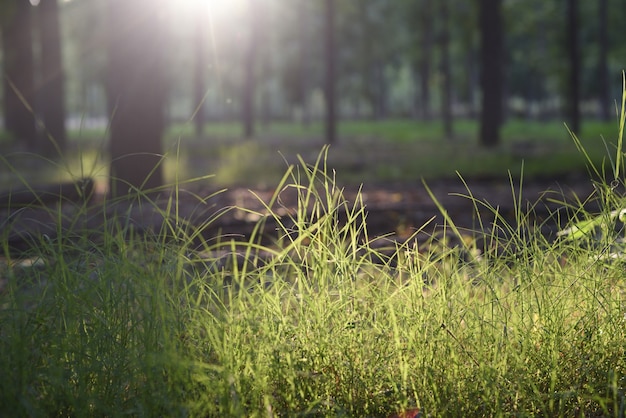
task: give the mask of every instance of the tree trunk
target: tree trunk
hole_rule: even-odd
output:
[[[31,11],[32,7],[29,2],[21,0],[15,0],[3,6],[3,16],[1,16],[2,36],[4,59],[4,112],[5,126],[8,132],[15,136],[18,141],[23,141],[30,150],[37,151],[37,140],[35,118],[33,111],[34,101],[34,68],[32,46],[32,24]]]
[[[503,0],[480,0],[479,8],[480,41],[481,53],[480,51],[481,69],[480,83],[482,90],[482,100],[480,124],[480,145],[487,147],[494,147],[498,145],[500,140],[500,127],[502,119],[503,61],[502,41],[503,37],[501,10]]]
[[[450,140],[453,138],[452,100],[451,72],[450,63],[450,42],[449,19],[448,0],[440,0],[440,14],[442,27],[440,37],[441,61],[442,85],[442,115],[445,137]]]
[[[335,107],[336,95],[335,89],[336,77],[336,73],[335,69],[336,63],[335,23],[335,4],[334,0],[325,0],[325,62],[326,66],[325,77],[325,91],[326,113],[325,123],[326,143],[331,144],[336,143],[336,111]]]
[[[566,108],[568,121],[570,130],[574,133],[579,133],[580,127],[580,111],[579,107],[580,95],[580,88],[579,84],[580,76],[580,54],[578,38],[578,0],[567,0],[567,29],[566,46],[568,54],[568,66],[569,70],[568,77],[568,81],[566,85]]]
[[[137,188],[148,191],[163,185],[161,143],[164,124],[165,83],[162,50],[166,39],[161,8],[156,8],[150,0],[107,0],[110,21],[109,48],[108,87],[109,105],[112,110],[110,129],[110,152],[111,156],[110,177],[111,192],[113,196],[123,196]]]
[[[58,8],[57,0],[45,0],[39,4],[38,9],[39,36],[41,48],[41,80],[38,92],[40,109],[45,128],[44,137],[41,144],[42,151],[47,155],[52,155],[55,150],[59,152],[65,149],[66,142],[64,88],[64,74],[62,60]]]

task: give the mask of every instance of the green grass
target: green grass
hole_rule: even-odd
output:
[[[466,177],[485,176],[503,177],[509,172],[519,173],[523,163],[527,176],[553,176],[574,171],[584,171],[588,162],[579,152],[561,123],[550,123],[510,121],[503,126],[501,147],[487,151],[476,146],[477,125],[474,121],[460,120],[455,123],[456,138],[452,141],[445,141],[441,124],[437,122],[418,122],[407,120],[375,121],[344,121],[339,126],[339,140],[329,155],[328,166],[337,172],[337,179],[341,184],[352,185],[377,182],[410,183],[440,177],[455,177],[457,171]],[[215,174],[210,183],[211,187],[272,187],[279,181],[287,165],[297,163],[298,154],[309,163],[314,162],[323,143],[321,123],[314,123],[306,128],[294,123],[272,123],[266,126],[259,124],[257,138],[242,140],[240,124],[214,122],[207,125],[202,138],[195,137],[192,124],[173,124],[167,131],[164,142],[165,162],[165,176],[168,182],[199,177],[209,173]],[[106,138],[106,131],[82,130],[70,133],[70,147],[59,162],[24,152],[14,152],[3,143],[5,163],[0,165],[0,185],[6,189],[21,178],[32,184],[50,181],[61,181],[91,175],[104,185],[108,176]],[[615,123],[585,122],[579,139],[594,163],[599,165],[608,152],[605,143],[616,143],[615,138],[609,136],[603,140],[603,134],[615,131]]]
[[[493,230],[479,217],[476,231],[460,231],[449,217],[434,235],[429,224],[404,243],[367,235],[367,213],[359,200],[347,202],[332,169],[342,145],[318,153],[312,144],[274,184],[277,191],[264,213],[252,214],[260,219],[254,234],[247,240],[203,236],[209,225],[192,226],[177,217],[176,183],[165,209],[156,209],[166,220],[162,229],[138,234],[125,212],[109,216],[103,229],[67,233],[59,229],[57,238],[34,236],[32,248],[16,256],[8,247],[9,222],[1,227],[3,259],[0,271],[0,415],[37,417],[60,416],[383,416],[416,407],[430,416],[623,416],[626,410],[626,348],[624,262],[625,240],[621,216],[610,215],[626,204],[614,186],[623,184],[621,133],[604,177],[583,138],[576,142],[584,153],[578,155],[596,175],[596,198],[604,211],[590,215],[579,205],[567,207],[574,226],[555,241],[547,241],[531,213],[518,209],[514,225],[505,222],[496,209],[476,200],[497,216]],[[502,154],[425,141],[420,144],[425,155],[440,152],[457,162],[487,161],[507,167]],[[241,141],[242,148],[214,148],[220,157],[241,165],[264,162],[263,145]],[[408,142],[398,139],[377,150],[381,165],[366,159],[368,169],[390,169],[392,158]],[[350,143],[355,158],[346,161],[358,167],[361,150],[370,149],[380,139],[357,139]],[[261,245],[261,229],[269,220],[278,226],[276,241]],[[297,208],[281,208],[281,193],[296,193]],[[70,212],[51,208],[51,216],[57,220]],[[148,196],[139,194],[143,206],[153,205]],[[519,193],[512,178],[512,200]],[[73,213],[83,214],[87,207],[78,206]],[[415,154],[421,165],[430,160]]]
[[[508,172],[519,173],[523,164],[527,176],[553,176],[576,171],[584,171],[588,161],[580,153],[562,123],[549,123],[509,121],[503,126],[501,147],[487,151],[476,146],[478,127],[476,121],[460,120],[455,122],[456,137],[451,141],[445,140],[442,125],[437,122],[418,122],[406,120],[375,121],[344,121],[339,126],[339,141],[331,147],[327,164],[337,172],[337,180],[342,184],[398,182],[408,183],[440,177],[455,177],[457,171],[466,177],[485,176],[505,177]],[[208,168],[217,175],[212,181],[221,186],[247,185],[271,186],[278,182],[286,166],[279,153],[291,164],[296,163],[299,154],[309,163],[314,161],[322,144],[322,125],[314,124],[307,128],[294,124],[274,123],[264,128],[259,126],[257,138],[245,140],[240,138],[240,125],[215,123],[207,125],[205,132],[206,138],[195,138],[188,125],[172,126],[166,144],[181,144],[179,156],[192,177],[204,174]],[[579,138],[594,164],[600,165],[607,154],[607,144],[616,143],[615,138],[601,135],[615,131],[615,123],[584,122]]]
[[[301,161],[284,175],[276,190],[298,194],[298,207],[284,215],[277,194],[260,219],[259,229],[269,217],[279,224],[279,239],[267,247],[259,244],[257,235],[242,243],[214,237],[197,246],[203,227],[191,228],[176,218],[176,199],[170,200],[163,229],[139,236],[122,216],[109,218],[105,230],[50,239],[42,235],[28,252],[14,259],[5,243],[0,300],[0,415],[23,416],[385,416],[415,406],[431,416],[622,416],[626,409],[623,232],[614,232],[608,216],[593,218],[603,234],[575,236],[550,243],[542,237],[530,214],[519,211],[515,226],[497,218],[497,233],[488,231],[458,232],[452,219],[446,219],[446,234],[402,243],[389,242],[387,253],[368,237],[365,211],[359,201],[346,202],[325,163],[333,156],[323,152],[312,166]],[[608,211],[625,203],[607,184],[598,183],[598,197]],[[580,208],[572,207],[581,221],[591,217]]]
[[[436,141],[445,140],[443,125],[438,121],[425,122],[406,119],[377,120],[351,120],[341,121],[338,125],[339,138],[354,137],[382,139],[387,142]],[[554,142],[569,142],[570,138],[560,122],[544,122],[509,119],[502,128],[503,143],[516,140],[532,140]],[[321,139],[325,129],[321,122],[312,122],[307,125],[290,122],[275,122],[265,123],[259,122],[256,126],[256,136],[261,139],[266,138],[287,138],[297,141],[302,140]],[[241,124],[237,122],[210,122],[204,128],[203,137],[237,139],[241,138],[242,132]],[[474,120],[459,119],[454,122],[455,138],[460,141],[473,142],[478,135],[478,123]],[[582,137],[598,138],[602,135],[615,130],[615,123],[586,120],[582,125]],[[169,127],[167,137],[174,139],[181,137],[196,137],[193,123],[176,123]]]

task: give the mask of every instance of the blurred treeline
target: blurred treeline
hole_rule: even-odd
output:
[[[162,45],[167,61],[167,115],[170,121],[197,119],[202,123],[214,120],[238,120],[242,115],[246,94],[251,95],[255,121],[294,120],[304,123],[321,118],[325,111],[324,93],[325,61],[325,3],[320,0],[154,0],[153,7],[162,9],[167,22],[167,42]],[[475,117],[480,111],[480,45],[479,8],[489,1],[455,0],[335,0],[336,50],[336,105],[338,118],[404,118],[437,119],[449,111],[454,118]],[[506,0],[502,1],[504,86],[503,91],[504,116],[543,119],[564,119],[572,88],[570,49],[573,35],[568,30],[568,6],[578,2],[576,32],[579,71],[577,99],[584,118],[609,118],[614,116],[614,101],[621,96],[621,74],[626,45],[620,41],[626,14],[626,2],[619,0],[574,1],[570,0]],[[106,0],[58,0],[64,100],[66,119],[85,123],[110,116],[107,104],[107,32],[116,30],[116,23],[107,18]],[[43,62],[37,55],[47,38],[40,36],[42,20],[36,17],[43,5],[57,0],[31,1],[35,86],[43,81],[45,69],[36,70]],[[28,0],[1,0],[3,35],[15,4]],[[8,105],[5,99],[2,110],[6,120]],[[10,87],[5,76],[3,96]],[[6,45],[1,60],[8,60]]]

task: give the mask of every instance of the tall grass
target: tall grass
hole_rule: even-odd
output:
[[[517,223],[508,225],[488,203],[474,202],[496,214],[493,226],[479,216],[479,231],[462,231],[449,216],[430,238],[418,232],[405,243],[367,235],[367,211],[360,200],[347,202],[327,165],[326,149],[311,166],[302,161],[288,170],[268,203],[252,236],[242,241],[206,236],[209,224],[190,226],[178,217],[176,192],[162,209],[144,195],[137,196],[165,219],[162,229],[139,234],[121,211],[107,219],[104,229],[71,234],[59,228],[56,237],[36,236],[31,250],[15,257],[5,240],[0,304],[0,416],[385,416],[414,407],[431,416],[623,416],[626,411],[623,232],[615,227],[619,217],[609,215],[625,203],[612,186],[598,180],[599,198],[606,213],[591,216],[581,205],[568,207],[576,222],[595,221],[592,228],[551,241],[540,234],[541,225],[519,199],[519,185],[512,184],[512,198],[517,200]],[[264,225],[277,225],[276,241],[266,245],[261,238]],[[281,195],[296,194],[297,208],[281,207]],[[432,225],[425,225],[422,232],[432,232]],[[4,225],[5,239],[11,226]]]

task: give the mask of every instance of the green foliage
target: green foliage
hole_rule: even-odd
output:
[[[614,159],[609,153],[611,164],[612,177],[607,178],[606,167],[597,165],[586,151],[584,147],[574,133],[570,132],[578,148],[587,159],[591,171],[596,177],[595,183],[598,199],[606,210],[599,215],[591,217],[587,216],[576,222],[566,229],[560,231],[560,235],[570,240],[587,240],[596,241],[607,238],[613,238],[616,223],[626,224],[626,210],[623,205],[623,199],[614,191],[617,187],[624,184],[623,178],[624,164],[623,139],[624,128],[626,121],[626,75],[622,75],[624,84],[619,123],[619,127]],[[623,252],[624,248],[620,245],[619,253]],[[617,255],[613,251],[611,255]],[[619,238],[620,244],[623,239]]]
[[[442,21],[438,6],[419,0],[388,2],[378,0],[344,1],[336,1],[339,49],[338,58],[340,106],[346,115],[376,116],[375,106],[386,105],[390,115],[397,117],[421,110],[413,101],[421,89],[420,78],[425,77],[431,92],[430,107],[439,109],[441,77],[438,70],[441,58],[438,43]],[[238,114],[245,42],[252,26],[247,1],[233,1],[219,5],[171,1],[167,7],[169,25],[168,70],[170,81],[170,116],[180,119],[190,118],[199,103],[194,103],[191,71],[198,56],[195,46],[195,27],[198,20],[204,29],[206,97],[204,108],[211,119],[231,118]],[[265,27],[258,41],[257,70],[259,114],[289,118],[294,107],[310,108],[323,83],[323,8],[320,4],[297,0],[266,0],[254,18]],[[524,101],[524,117],[559,119],[559,108],[553,102],[567,91],[564,32],[564,7],[562,3],[537,0],[513,1],[502,2],[506,29],[505,43],[507,54],[507,98]],[[108,117],[104,89],[106,64],[105,53],[107,30],[104,0],[60,1],[69,114]],[[475,107],[478,87],[478,5],[471,2],[456,2],[450,9],[450,50],[455,103],[469,109]],[[584,100],[601,100],[598,69],[599,33],[598,2],[581,2],[579,37],[582,51],[581,87]],[[611,80],[620,71],[624,47],[621,42],[622,4],[617,0],[608,0],[608,72]],[[417,62],[427,60],[428,74],[422,74]],[[403,85],[401,79],[402,72],[410,72],[409,82]],[[398,101],[393,96],[394,89],[401,96]],[[2,4],[7,9],[11,2]]]
[[[415,406],[431,416],[621,416],[625,409],[624,265],[621,257],[608,257],[621,235],[607,228],[605,238],[582,245],[580,239],[549,241],[541,235],[542,224],[522,208],[521,187],[511,181],[517,216],[515,224],[506,223],[497,209],[466,194],[476,206],[490,209],[495,219],[493,229],[477,210],[478,231],[461,231],[450,217],[429,238],[430,224],[403,243],[367,235],[367,213],[360,200],[347,202],[328,164],[333,155],[326,149],[309,165],[301,157],[278,182],[277,191],[262,213],[249,213],[260,220],[250,239],[203,238],[204,226],[190,227],[177,217],[177,186],[165,209],[155,209],[166,220],[162,230],[138,234],[124,213],[108,218],[105,229],[77,235],[58,230],[59,238],[38,237],[31,250],[16,259],[5,243],[0,292],[0,415],[25,416],[385,416]],[[279,238],[270,244],[261,243],[262,227],[276,224]],[[611,193],[602,219],[609,219],[620,198]],[[285,194],[296,196],[297,208],[280,206]],[[581,206],[569,208],[582,219],[592,219]],[[145,195],[138,195],[146,207],[155,204]]]
[[[107,242],[99,247],[83,238],[79,246],[67,236],[56,242],[41,241],[42,247],[32,254],[31,265],[9,261],[3,268],[2,308],[0,312],[0,343],[4,354],[0,362],[5,378],[0,385],[2,413],[17,416],[106,416],[136,415],[140,416],[179,415],[181,409],[168,398],[178,390],[183,370],[177,363],[176,340],[181,325],[173,305],[166,299],[170,296],[165,287],[167,278],[176,274],[168,270],[171,266],[159,265],[158,260],[166,254],[154,254],[147,242],[127,242],[120,236],[106,236]]]

